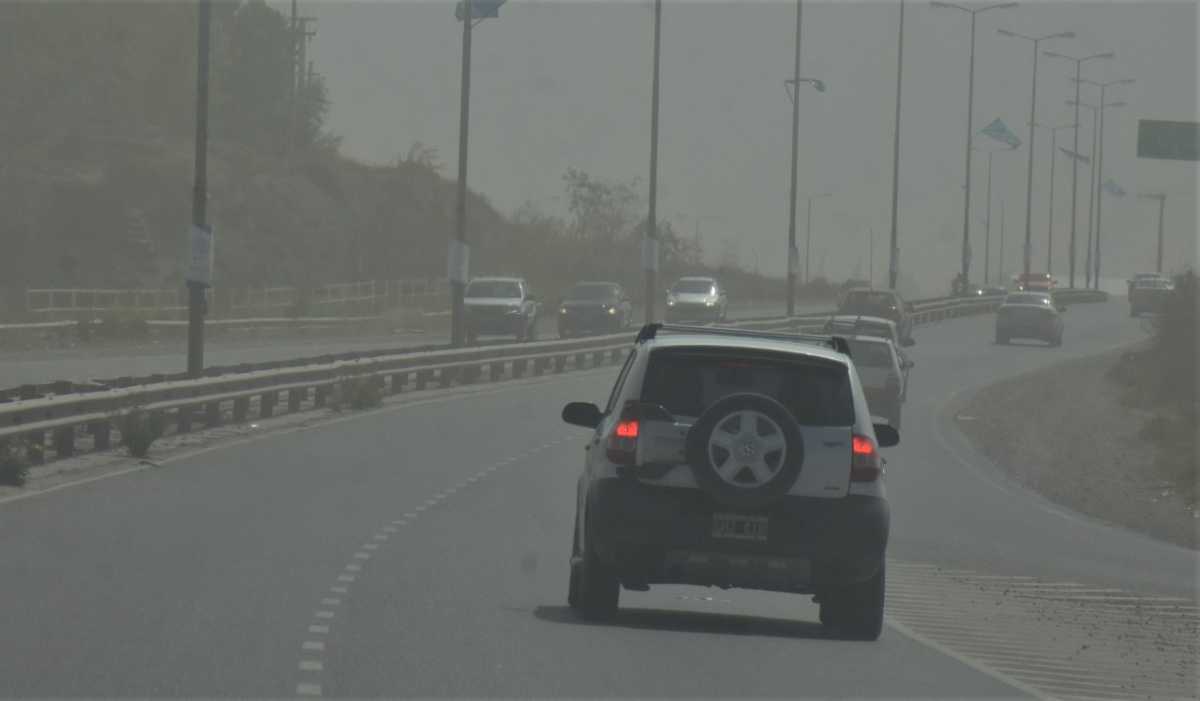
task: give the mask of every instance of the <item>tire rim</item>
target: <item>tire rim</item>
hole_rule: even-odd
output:
[[[707,455],[714,472],[724,483],[739,489],[756,489],[772,481],[779,473],[787,458],[787,446],[783,431],[779,424],[764,413],[752,410],[743,410],[732,413],[718,421],[709,437],[707,448]]]

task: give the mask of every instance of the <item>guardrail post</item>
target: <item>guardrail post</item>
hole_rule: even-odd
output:
[[[249,408],[250,399],[247,397],[238,397],[234,399],[233,412],[233,421],[236,423],[242,423],[246,421]]]
[[[389,390],[391,394],[400,394],[402,391],[407,379],[407,372],[397,372],[390,375]]]
[[[581,351],[576,354],[575,363],[575,367],[577,370],[585,368],[586,363],[586,359],[587,353],[582,351]]]
[[[592,363],[593,367],[599,367],[604,363],[605,355],[604,351],[597,351],[593,353]]]
[[[299,411],[301,403],[307,398],[308,388],[294,388],[288,391],[288,409],[289,413],[295,413]]]
[[[546,359],[542,357],[538,357],[533,360],[533,375],[537,376],[541,375],[545,367]]]
[[[107,421],[95,421],[88,424],[88,430],[92,437],[93,441],[93,449],[98,451],[103,450],[108,450],[111,445],[111,424]]]
[[[416,373],[415,386],[416,391],[422,391],[426,389],[427,384],[431,378],[431,370],[420,370]]]
[[[27,459],[30,464],[35,465],[41,465],[45,463],[44,446],[44,432],[40,431],[29,434],[25,437]]]
[[[556,373],[562,373],[565,367],[567,355],[559,355],[554,358],[554,367]]]
[[[190,433],[192,425],[192,406],[182,406],[177,409],[177,433]]]
[[[324,385],[318,385],[315,389],[314,404],[314,408],[321,408],[326,405],[330,391],[329,385],[322,384]]]
[[[439,383],[441,388],[446,388],[450,387],[453,381],[456,369],[448,367],[442,367],[439,372]]]
[[[75,431],[73,426],[58,428],[53,431],[53,440],[56,457],[62,458],[71,456],[75,454]]]
[[[528,361],[523,359],[516,359],[512,361],[512,375],[513,379],[521,378],[525,373],[527,369]]]
[[[461,384],[467,384],[476,382],[482,374],[483,365],[477,365],[471,364],[458,367],[456,373],[458,379]]]
[[[207,429],[221,425],[222,416],[219,402],[210,402],[205,405],[205,417],[204,421]]]
[[[261,395],[260,400],[260,409],[259,414],[260,418],[269,418],[273,416],[275,406],[278,399],[278,390],[268,391]]]
[[[620,361],[620,350],[615,348],[611,350],[611,362],[615,363]]]
[[[499,381],[504,375],[505,365],[503,361],[498,361],[490,363],[489,376],[489,380],[493,382]]]

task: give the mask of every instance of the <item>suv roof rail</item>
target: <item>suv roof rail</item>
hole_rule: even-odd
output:
[[[727,327],[669,324],[655,322],[644,325],[637,336],[636,343],[641,343],[656,338],[660,331],[726,336],[756,338],[796,342],[821,344],[850,357],[850,345],[844,337],[836,335],[808,334],[758,331]]]

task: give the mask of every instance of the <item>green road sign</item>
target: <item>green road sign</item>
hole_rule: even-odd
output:
[[[1151,120],[1141,119],[1138,128],[1137,154],[1139,158],[1193,161],[1200,160],[1200,125],[1196,122],[1183,122]]]

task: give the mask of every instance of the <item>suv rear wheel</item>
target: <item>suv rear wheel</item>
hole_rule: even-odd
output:
[[[882,564],[875,576],[865,581],[846,585],[822,594],[820,606],[820,621],[822,626],[836,635],[855,640],[877,640],[882,631],[884,606],[885,569]]]
[[[585,618],[591,620],[604,620],[615,615],[619,605],[620,584],[616,575],[595,556],[594,549],[586,545],[582,557],[574,557],[570,575],[568,591],[568,604]]]

